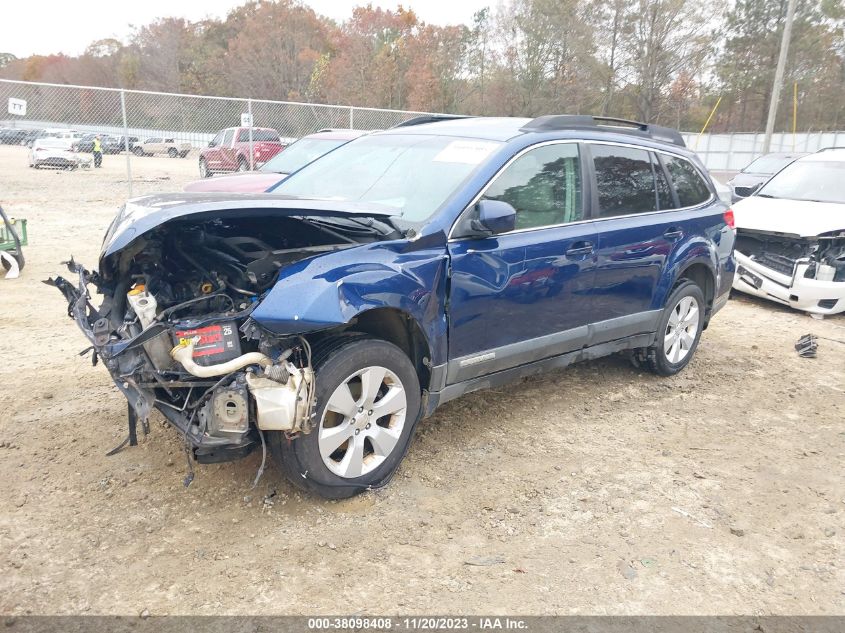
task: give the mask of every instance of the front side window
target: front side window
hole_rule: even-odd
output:
[[[582,219],[581,182],[578,146],[574,143],[548,145],[531,150],[516,159],[493,181],[484,194],[484,198],[508,202],[516,211],[515,229],[536,228],[574,222]]]
[[[225,131],[222,142],[223,146],[229,146],[231,145],[234,133],[234,130],[230,129]]]
[[[711,196],[709,188],[702,178],[697,169],[688,161],[681,158],[664,156],[664,161],[677,193],[679,202],[681,207],[695,206],[706,202]]]
[[[599,217],[609,217],[657,211],[657,197],[650,153],[644,150],[620,146],[606,145],[591,145],[591,152],[593,157],[599,207]]]

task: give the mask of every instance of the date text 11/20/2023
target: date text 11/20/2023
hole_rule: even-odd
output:
[[[400,629],[434,631],[459,630],[518,630],[525,631],[529,628],[526,621],[519,618],[478,616],[473,618],[461,617],[432,617],[419,616],[403,618],[377,617],[369,617],[308,618],[308,629],[314,631],[345,630],[370,631]]]

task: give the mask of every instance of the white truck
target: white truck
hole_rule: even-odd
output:
[[[174,138],[154,137],[145,139],[142,143],[136,145],[132,150],[137,156],[151,156],[157,154],[166,154],[173,158],[180,157],[185,159],[192,147],[189,142],[178,141]]]

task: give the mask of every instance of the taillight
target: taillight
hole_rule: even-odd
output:
[[[732,209],[727,209],[724,213],[723,217],[726,224],[730,229],[735,229],[735,222],[734,213]]]

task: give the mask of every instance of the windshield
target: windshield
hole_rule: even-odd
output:
[[[745,173],[773,174],[777,172],[800,156],[790,155],[792,156],[776,155],[769,154],[759,157],[742,170]]]
[[[840,203],[845,203],[845,161],[838,162],[830,161],[798,161],[787,167],[775,176],[759,190],[757,196],[798,200]]]
[[[260,171],[276,173],[290,174],[348,141],[333,139],[304,138],[289,146],[271,159],[261,167]]]
[[[394,210],[396,216],[413,223],[423,222],[435,213],[451,195],[502,143],[485,140],[423,135],[386,134],[364,137],[348,143],[304,168],[280,184],[273,193],[352,202],[370,202]]]

